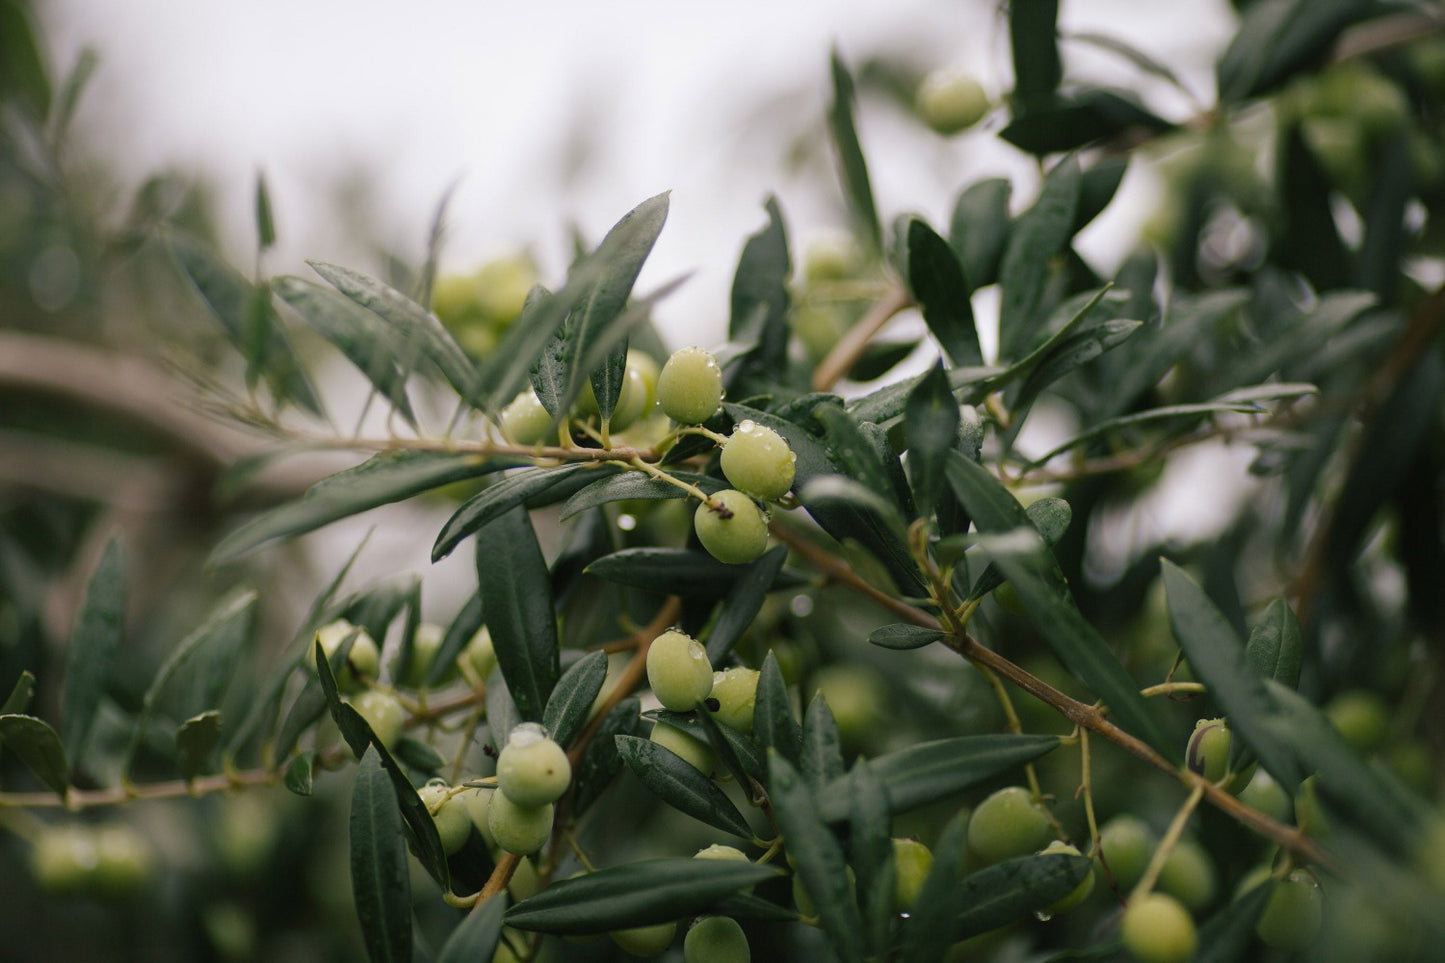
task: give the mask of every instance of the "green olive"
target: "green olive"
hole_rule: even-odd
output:
[[[712,710],[715,719],[741,733],[751,735],[753,728],[753,721],[757,687],[760,674],[757,670],[739,666],[714,672],[709,700],[717,702],[717,708]]]
[[[324,653],[329,660],[350,634],[357,633],[346,660],[346,664],[336,674],[335,679],[339,690],[344,694],[360,692],[378,677],[380,668],[380,654],[376,643],[366,631],[343,619],[339,619],[325,625],[316,631],[315,640],[320,643]],[[307,664],[314,670],[314,661],[308,657]]]
[[[1026,788],[1014,786],[999,790],[982,801],[973,811],[967,829],[969,851],[984,864],[991,864],[1013,857],[1034,853],[1046,845],[1053,838],[1053,829],[1047,813]]]
[[[1231,739],[1230,733],[1224,719],[1203,719],[1198,721],[1186,747],[1186,765],[1192,771],[1198,773],[1211,783],[1217,783],[1227,776]]]
[[[552,832],[555,807],[550,803],[539,807],[525,807],[517,805],[501,792],[492,795],[487,808],[488,825],[495,843],[505,851],[520,855],[526,855],[537,851],[544,845]]]
[[[714,673],[703,646],[690,636],[674,628],[660,634],[649,646],[646,658],[646,672],[651,689],[664,708],[680,712],[692,711],[712,690]]]
[[[443,780],[435,780],[418,789],[418,794],[432,816],[444,851],[448,854],[455,853],[464,845],[472,827],[471,819],[465,803],[452,795],[450,786]]]
[[[974,126],[987,114],[990,107],[988,95],[973,76],[952,71],[938,71],[928,76],[919,87],[916,97],[916,103],[920,115],[930,128],[940,134],[953,135]]]
[[[659,404],[669,417],[682,424],[699,424],[710,418],[717,410],[723,398],[722,371],[711,352],[695,346],[688,346],[675,351],[663,366],[657,380],[656,396]]]
[[[522,723],[513,729],[497,760],[497,775],[499,791],[519,807],[533,808],[554,802],[565,793],[571,782],[571,767],[565,751],[537,723]]]
[[[1199,843],[1191,839],[1181,839],[1168,854],[1161,869],[1158,885],[1161,890],[1176,897],[1190,911],[1197,912],[1207,907],[1213,900],[1217,890],[1217,876],[1212,860]]]
[[[762,555],[767,546],[768,532],[766,516],[749,496],[740,491],[728,489],[716,493],[710,497],[710,501],[699,504],[694,516],[694,525],[697,535],[703,546],[715,559],[730,564],[741,564],[750,562]]]
[[[393,744],[401,733],[408,714],[397,697],[389,693],[376,690],[368,690],[355,697],[351,704],[368,724],[373,732],[383,744],[389,746]]]
[[[1100,850],[1114,881],[1121,890],[1127,891],[1133,887],[1142,876],[1157,845],[1157,837],[1147,823],[1135,816],[1122,814],[1109,820],[1100,830]]]
[[[654,724],[650,737],[651,741],[672,752],[706,775],[713,776],[717,766],[715,754],[710,746],[676,727],[660,721]]]
[[[1311,874],[1303,870],[1294,870],[1283,880],[1276,884],[1256,925],[1256,932],[1262,941],[1273,948],[1289,952],[1298,952],[1310,946],[1319,935],[1323,918],[1322,897],[1319,885]]]
[[[723,916],[709,916],[699,920],[689,928],[684,941],[684,963],[748,963],[751,959],[750,949],[745,933],[735,919]]]
[[[660,955],[670,947],[676,935],[676,922],[668,922],[659,924],[613,931],[607,934],[617,945],[634,956],[649,957]]]
[[[737,489],[765,501],[781,498],[791,488],[795,475],[796,455],[783,437],[772,429],[746,419],[738,424],[723,447],[720,459],[721,468],[730,483]]]
[[[907,838],[893,838],[892,843],[895,876],[894,909],[897,914],[911,911],[916,903],[932,865],[933,857],[927,846],[915,839]]]
[[[1125,950],[1140,963],[1184,963],[1194,955],[1198,940],[1194,921],[1186,909],[1173,897],[1160,893],[1150,893],[1131,901],[1125,910],[1121,923],[1121,937]]]
[[[1095,883],[1094,875],[1090,872],[1071,892],[1049,905],[1044,911],[1050,915],[1055,915],[1069,911],[1079,905],[1092,893]],[[1055,840],[1042,850],[1040,854],[1051,854],[1062,853],[1072,855],[1081,855],[1080,851],[1074,846],[1059,840]]]

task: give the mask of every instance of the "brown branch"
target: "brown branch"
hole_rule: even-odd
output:
[[[912,303],[911,297],[901,284],[894,284],[889,291],[869,308],[868,312],[844,334],[815,369],[812,384],[815,391],[829,391],[860,358],[868,344],[887,322]]]

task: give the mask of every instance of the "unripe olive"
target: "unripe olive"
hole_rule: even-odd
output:
[[[1186,766],[1192,771],[1198,773],[1211,783],[1218,782],[1227,776],[1231,737],[1224,719],[1202,719],[1197,722],[1195,729],[1189,738],[1186,750]]]
[[[483,787],[470,789],[458,794],[458,798],[462,801],[474,828],[478,831],[489,846],[496,845],[496,841],[492,834],[488,817],[491,801],[497,790]]]
[[[712,916],[698,920],[688,931],[684,941],[684,963],[750,963],[751,957],[749,945],[742,927],[732,917]]]
[[[660,924],[613,931],[607,934],[618,946],[635,956],[648,957],[659,955],[670,947],[675,937],[676,929],[676,922],[667,922]]]
[[[1311,836],[1322,839],[1331,833],[1331,826],[1318,797],[1317,788],[1318,777],[1313,775],[1301,782],[1294,800],[1295,821],[1297,826]]]
[[[834,717],[840,738],[846,746],[857,746],[875,738],[886,717],[888,690],[871,671],[859,665],[839,663],[827,666],[814,673],[809,680],[813,691],[822,695]]]
[[[345,665],[334,675],[338,690],[344,693],[354,693],[366,688],[368,681],[378,678],[380,666],[378,647],[365,629],[360,629],[344,619],[339,619],[319,628],[314,639],[321,644],[324,653],[329,660],[346,638],[354,631],[358,633],[349,651]],[[314,662],[309,656],[306,663],[314,670]]]
[[[643,409],[645,414],[650,412],[656,404],[656,392],[660,369],[658,363],[650,354],[638,349],[629,349],[626,358],[626,368],[637,373],[641,387],[645,389]]]
[[[1102,857],[1119,889],[1128,891],[1142,878],[1158,842],[1153,830],[1142,819],[1128,814],[1122,814],[1109,820],[1100,830],[1100,846]]]
[[[92,831],[79,825],[48,826],[33,839],[29,862],[31,874],[41,888],[49,893],[62,894],[81,892],[87,887],[99,862],[96,836]]]
[[[649,684],[654,694],[665,708],[680,712],[690,711],[709,695],[713,684],[713,671],[704,647],[689,635],[671,628],[657,637],[649,646],[646,659],[646,668]]]
[[[474,672],[477,678],[484,682],[489,676],[497,663],[494,645],[487,626],[481,626],[473,636],[459,657],[465,659]]]
[[[750,562],[762,555],[766,548],[768,536],[767,520],[764,514],[749,496],[740,491],[729,489],[712,494],[710,501],[699,505],[694,516],[694,525],[697,535],[703,546],[715,559],[730,564],[741,564]]]
[[[151,878],[154,867],[154,853],[149,840],[128,825],[111,825],[100,829],[95,838],[97,861],[94,878],[98,888],[104,895],[121,896],[133,893]]]
[[[788,492],[794,482],[796,456],[786,440],[777,431],[749,420],[743,420],[734,430],[723,447],[720,462],[723,473],[735,488],[762,500],[776,500]]]
[[[1291,817],[1292,805],[1289,795],[1263,767],[1257,768],[1250,780],[1238,794],[1238,799],[1243,803],[1279,821],[1286,821]]]
[[[739,666],[714,672],[709,700],[716,700],[717,708],[712,712],[717,721],[743,734],[752,734],[757,685],[760,675],[757,670]]]
[[[1289,952],[1297,952],[1311,945],[1319,935],[1323,918],[1322,897],[1319,885],[1311,874],[1303,870],[1295,870],[1275,886],[1256,925],[1256,932],[1262,941],[1276,949]]]
[[[445,637],[445,628],[434,623],[423,622],[418,624],[412,638],[411,658],[404,674],[397,675],[400,652],[393,661],[391,668],[398,685],[419,689],[424,683]],[[456,667],[452,666],[438,679],[439,683],[446,683],[456,677]]]
[[[408,714],[399,700],[392,694],[376,690],[368,690],[355,697],[351,704],[367,723],[380,741],[385,745],[391,746],[400,734]]]
[[[514,443],[524,445],[539,444],[549,439],[555,432],[552,417],[533,390],[527,388],[503,408],[500,414],[500,425],[505,435]]]
[[[712,416],[721,404],[723,393],[721,368],[711,353],[699,347],[689,346],[674,352],[664,365],[658,377],[656,391],[657,401],[668,416],[681,424],[700,424]]]
[[[1150,893],[1130,902],[1123,915],[1121,923],[1121,936],[1124,947],[1131,956],[1142,963],[1184,963],[1192,957],[1197,945],[1197,934],[1193,920],[1186,909],[1174,898],[1162,893]]]
[[[803,276],[809,284],[825,281],[843,280],[856,276],[864,267],[864,255],[856,241],[849,235],[840,233],[814,239],[807,244],[803,258]]]
[[[474,277],[477,305],[483,316],[490,320],[503,324],[509,323],[521,314],[528,294],[538,281],[536,267],[527,255],[512,255],[490,261],[480,267]]]
[[[1022,787],[1009,787],[999,790],[982,801],[973,811],[967,829],[968,848],[982,863],[989,864],[1038,851],[1052,839],[1053,831],[1048,815],[1028,790]]]
[[[930,128],[941,134],[952,135],[971,127],[986,115],[990,106],[988,96],[976,79],[968,75],[951,71],[938,71],[925,78],[915,97],[920,115]]]
[[[541,877],[532,859],[528,857],[519,860],[507,886],[508,893],[514,902],[526,899],[541,891],[543,884]]]
[[[702,859],[726,860],[746,862],[750,861],[746,854],[737,848],[721,844],[712,844],[696,852],[693,858]]]
[[[1050,915],[1056,915],[1074,908],[1084,901],[1092,893],[1095,883],[1094,875],[1090,872],[1070,893],[1050,904],[1044,911]],[[1072,855],[1081,855],[1077,847],[1059,840],[1055,840],[1042,850],[1040,854],[1051,854],[1062,853]]]
[[[566,792],[571,780],[571,767],[565,751],[549,737],[543,727],[535,723],[522,723],[513,729],[497,760],[497,774],[499,791],[518,806],[533,808],[556,801]]]
[[[933,857],[927,846],[915,839],[907,838],[893,838],[892,845],[895,874],[894,909],[895,913],[906,913],[913,909],[932,865]]]
[[[488,824],[496,844],[504,850],[515,854],[524,855],[537,851],[544,845],[551,834],[554,816],[554,808],[552,804],[535,807],[525,807],[517,805],[502,792],[496,792],[492,797],[487,807]]]
[[[717,764],[715,755],[710,746],[676,727],[660,721],[655,723],[651,733],[650,740],[677,755],[705,775],[711,776],[716,770]]]
[[[1174,896],[1189,910],[1197,912],[1205,908],[1213,901],[1217,888],[1217,876],[1212,860],[1204,849],[1193,839],[1181,839],[1166,857],[1158,879],[1158,885],[1161,890]]]
[[[645,413],[648,405],[648,389],[640,372],[628,366],[624,371],[622,385],[609,421],[610,430],[623,431]],[[586,418],[600,415],[600,410],[593,386],[588,378],[578,394],[574,408],[579,418]]]
[[[452,796],[450,786],[441,780],[435,780],[418,789],[418,794],[432,816],[444,851],[448,854],[456,852],[464,845],[471,830],[471,819],[465,803]]]
[[[1378,694],[1367,690],[1350,690],[1335,696],[1324,708],[1325,714],[1338,732],[1352,747],[1361,752],[1371,752],[1383,744],[1388,734],[1390,718],[1389,708]]]

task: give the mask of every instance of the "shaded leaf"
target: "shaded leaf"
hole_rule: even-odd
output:
[[[799,764],[804,781],[815,794],[820,794],[830,782],[843,778],[844,768],[839,733],[835,719],[822,692],[818,692],[812,697],[804,716]]]
[[[475,963],[492,960],[500,940],[506,903],[506,895],[499,893],[473,908],[451,934],[438,952],[435,963]]]
[[[264,251],[274,246],[277,238],[271,201],[266,179],[264,174],[258,174],[255,187],[254,200],[255,219],[259,249]]]
[[[943,467],[945,455],[957,444],[960,421],[959,405],[952,392],[942,365],[938,362],[908,394],[905,415],[908,449],[908,466],[914,498],[922,515],[926,517],[933,509],[947,487]]]
[[[790,297],[788,281],[792,266],[788,248],[788,240],[779,205],[775,197],[769,196],[764,205],[769,222],[745,242],[732,283],[730,298],[729,340],[735,342],[756,341],[756,347],[745,355],[743,364],[737,369],[742,376],[752,370],[773,371],[785,361],[789,334],[787,319]]]
[[[374,747],[367,749],[361,759],[352,793],[350,816],[350,861],[353,898],[369,958],[373,963],[411,961],[412,930],[410,881],[401,818],[391,784]]]
[[[893,915],[896,881],[891,834],[891,810],[885,789],[865,760],[859,760],[849,775],[850,814],[849,863],[856,877],[870,951],[877,952],[886,946],[889,926]]]
[[[868,642],[887,649],[904,650],[920,648],[946,637],[947,632],[904,623],[897,623],[883,626],[872,631],[868,637]]]
[[[1099,141],[1131,134],[1156,135],[1173,129],[1175,125],[1152,112],[1129,93],[1098,88],[1091,88],[1055,98],[1015,117],[999,134],[1000,138],[1027,152],[1038,155],[1071,151]]]
[[[573,805],[574,812],[580,815],[603,793],[623,764],[615,744],[615,736],[622,734],[633,735],[640,729],[640,701],[633,696],[618,703],[603,719],[588,745],[577,768],[574,778]]]
[[[436,686],[456,663],[457,659],[483,625],[483,616],[479,592],[470,597],[448,626],[441,643],[428,670],[426,681],[428,688]]]
[[[442,528],[433,546],[431,558],[434,563],[449,555],[464,539],[485,526],[494,519],[519,506],[537,507],[554,502],[592,483],[599,474],[616,470],[610,467],[578,463],[554,467],[529,468],[508,475],[462,503]]]
[[[299,796],[310,796],[313,791],[313,764],[310,756],[305,753],[296,757],[286,768],[284,776],[284,783],[287,789]]]
[[[1062,68],[1057,41],[1057,26],[1058,0],[1011,0],[1008,9],[1010,43],[1015,80],[1013,96],[1016,110],[1028,111],[1040,102],[1047,101],[1058,87],[1062,77]]]
[[[1081,185],[1081,174],[1077,159],[1071,156],[1061,161],[1050,171],[1034,204],[1018,218],[1009,236],[999,270],[999,283],[1001,287],[1000,320],[1000,358],[1017,357],[1029,343],[1041,321],[1044,291],[1051,271],[1050,262],[1066,248],[1075,218]]]
[[[80,765],[97,710],[111,680],[111,669],[115,653],[124,636],[127,587],[125,556],[119,539],[113,537],[106,545],[88,583],[77,614],[66,659],[61,696],[64,711],[62,729],[66,754],[73,765]]]
[[[1221,103],[1230,104],[1267,92],[1324,57],[1345,27],[1378,12],[1381,8],[1369,0],[1342,0],[1330,3],[1319,3],[1308,0],[1260,0],[1249,5],[1234,39],[1217,64],[1218,93]]]
[[[221,728],[221,714],[219,710],[209,710],[186,720],[177,730],[176,739],[179,758],[179,768],[184,779],[191,780],[204,770],[220,738]]]
[[[983,361],[969,296],[970,290],[961,265],[948,243],[920,219],[909,219],[907,230],[907,262],[909,286],[919,304],[926,323],[953,365],[981,365]]]
[[[970,291],[994,283],[997,279],[998,266],[1012,226],[1008,211],[1012,188],[1011,182],[1006,178],[989,178],[973,183],[958,195],[950,220],[950,244],[957,254]]]
[[[747,839],[752,837],[752,830],[733,804],[709,777],[674,753],[659,744],[636,736],[617,735],[615,741],[619,755],[648,789],[674,808],[711,826]]]
[[[1261,678],[1270,679],[1290,688],[1298,687],[1303,655],[1303,642],[1301,628],[1293,611],[1283,599],[1277,599],[1270,603],[1263,617],[1251,630],[1245,649],[1246,660],[1250,669]]]
[[[0,714],[0,742],[10,749],[45,785],[64,798],[69,782],[69,764],[59,735],[43,720],[24,714]]]
[[[1049,546],[1057,544],[1065,533],[1072,519],[1072,511],[1068,503],[1061,498],[1050,496],[1031,503],[1024,511],[1030,523],[1043,539],[1044,543]],[[979,577],[970,590],[965,601],[972,601],[983,597],[1003,583],[1005,579],[997,565],[991,563]]]
[[[858,137],[854,114],[855,94],[853,78],[835,48],[830,57],[833,94],[828,113],[828,124],[833,144],[836,151],[846,200],[859,234],[875,253],[882,250],[882,232],[865,160]]]
[[[725,598],[706,640],[706,649],[710,663],[716,668],[722,667],[724,660],[761,610],[767,595],[774,588],[787,557],[787,546],[777,546],[747,565],[741,576],[734,582]]]
[[[959,940],[991,930],[1043,909],[1067,895],[1091,872],[1092,865],[1089,857],[1061,853],[1009,859],[964,878],[957,895],[960,911],[955,919],[953,939]]]
[[[526,721],[539,721],[561,670],[556,618],[551,591],[549,573],[526,509],[514,507],[485,525],[478,533],[476,561],[482,604],[500,668],[520,714]]]
[[[640,471],[622,471],[617,473],[603,474],[567,499],[560,511],[558,520],[565,520],[585,511],[609,503],[626,500],[663,500],[687,498],[689,494],[680,488]],[[681,471],[669,471],[670,476],[699,488],[709,495],[729,487],[726,482],[713,476]]]
[[[933,849],[933,860],[902,935],[901,963],[935,963],[943,958],[949,946],[955,941],[953,936],[960,886],[966,870],[968,810],[960,810],[944,827]]]
[[[762,749],[777,749],[786,760],[795,761],[800,758],[803,731],[793,714],[791,699],[774,654],[770,649],[765,656],[760,673],[755,700],[753,737]]]
[[[1194,963],[1230,963],[1243,958],[1249,946],[1256,938],[1256,927],[1276,883],[1270,879],[1245,893],[1216,912],[1199,927],[1198,952]]]
[[[35,677],[29,670],[23,670],[20,674],[5,701],[0,706],[0,715],[19,714],[24,714],[30,703],[34,693]]]
[[[541,722],[555,741],[564,747],[568,747],[586,722],[592,707],[606,680],[608,665],[607,655],[603,652],[593,652],[578,660],[561,675],[548,700]]]
[[[684,598],[708,600],[725,597],[736,583],[749,575],[751,568],[721,563],[704,552],[685,549],[651,548],[623,549],[595,560],[586,567],[585,572],[607,580],[661,594],[676,594]],[[770,587],[776,589],[801,584],[798,576],[781,570]]]
[[[494,669],[486,681],[486,694],[487,720],[494,747],[498,749],[506,745],[510,733],[522,720],[500,669]]]

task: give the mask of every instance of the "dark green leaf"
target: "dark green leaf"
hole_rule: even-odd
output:
[[[1052,270],[1051,263],[1066,247],[1075,218],[1081,187],[1081,172],[1076,158],[1070,156],[1061,161],[1050,171],[1034,204],[1018,218],[1010,234],[999,270],[1001,293],[1000,316],[1000,358],[1017,358],[1028,346],[1041,323],[1044,291]]]
[[[1276,884],[1271,879],[1253,888],[1216,912],[1199,929],[1198,952],[1194,959],[1195,963],[1232,963],[1243,958],[1249,946],[1256,939],[1256,925]]]
[[[1369,0],[1339,0],[1329,3],[1318,3],[1311,0],[1260,0],[1249,5],[1234,39],[1219,61],[1217,67],[1219,100],[1224,104],[1232,104],[1271,90],[1325,56],[1345,27],[1378,12],[1381,8]]]
[[[1062,66],[1058,49],[1056,24],[1059,0],[1011,0],[1008,8],[1010,41],[1015,80],[1014,97],[1016,110],[1028,111],[1040,102],[1046,102],[1058,87],[1062,77]]]
[[[959,940],[991,930],[1029,915],[1068,895],[1093,868],[1089,857],[1059,853],[1010,859],[970,875],[963,880],[957,897],[961,910],[956,917],[953,939]]]
[[[527,512],[519,505],[486,524],[478,533],[476,561],[482,604],[500,668],[523,720],[539,721],[560,673],[558,633],[548,570]]]
[[[889,555],[880,557],[880,561],[901,558],[907,538],[904,519],[896,505],[877,493],[877,489],[842,475],[825,475],[812,480],[797,489],[798,501],[810,511],[841,513],[845,512],[870,520],[872,530],[881,538],[896,545]]]
[[[34,692],[35,676],[28,670],[23,670],[3,704],[0,704],[0,715],[19,714],[24,714],[29,707]]]
[[[1130,94],[1103,89],[1093,88],[1052,99],[1016,116],[999,134],[1002,139],[1027,152],[1038,155],[1070,151],[1100,140],[1132,135],[1156,135],[1172,129],[1175,125],[1153,113]]]
[[[571,879],[557,881],[538,894],[509,908],[503,917],[506,925],[525,930],[564,934],[586,934],[651,925],[700,914],[716,904],[780,873],[775,867],[729,860],[702,860],[674,857],[640,860]]]
[[[258,246],[263,252],[275,245],[277,238],[269,192],[264,174],[258,174],[256,182],[254,201]]]
[[[849,775],[850,816],[849,863],[855,874],[860,901],[863,907],[870,951],[876,953],[886,946],[888,930],[893,914],[896,882],[891,835],[891,810],[885,788],[865,760],[859,760]]]
[[[373,746],[362,755],[352,793],[350,819],[350,859],[353,898],[369,958],[374,963],[411,961],[412,933],[410,880],[401,818],[391,783]]]
[[[739,919],[753,919],[765,921],[792,922],[799,920],[797,912],[792,909],[749,894],[740,894],[720,902],[715,908],[715,915],[724,915]]]
[[[1250,669],[1261,678],[1270,679],[1290,688],[1298,687],[1303,655],[1302,631],[1297,618],[1284,599],[1277,599],[1271,603],[1262,619],[1251,630],[1245,649],[1246,660]]]
[[[124,553],[119,538],[112,538],[106,545],[89,581],[77,615],[66,660],[62,689],[63,727],[66,754],[74,766],[80,765],[96,713],[111,678],[111,667],[115,653],[124,636],[126,597],[126,577]]]
[[[438,685],[456,663],[457,659],[483,625],[480,593],[471,596],[449,625],[427,674],[426,683],[429,688]]]
[[[213,566],[236,560],[269,540],[307,533],[335,521],[442,486],[517,465],[516,460],[467,455],[401,451],[378,454],[357,467],[346,470],[314,484],[301,499],[286,504],[251,521],[224,539],[211,555],[210,562]]]
[[[395,343],[406,346],[406,352],[417,352],[434,366],[456,391],[462,400],[476,407],[481,407],[480,381],[474,364],[439,320],[420,305],[385,283],[349,268],[317,261],[307,261],[311,268],[349,299],[374,314],[390,326]],[[403,356],[397,359],[402,371],[409,371],[419,359]]]
[[[750,782],[754,780],[760,785],[765,781],[766,774],[762,755],[749,737],[717,721],[710,711],[699,710],[691,713],[658,713],[660,717],[710,745],[723,767],[738,781],[739,785],[750,788]]]
[[[943,467],[945,455],[957,444],[960,420],[959,405],[952,393],[943,367],[940,362],[934,366],[908,394],[905,415],[909,457],[908,467],[911,478],[913,495],[921,514],[926,517],[934,508],[946,487]]]
[[[607,655],[602,652],[593,652],[574,663],[560,677],[547,702],[542,722],[554,740],[564,747],[569,746],[572,740],[581,730],[606,679],[608,666]]]
[[[982,532],[999,533],[1021,530],[1029,535],[1024,555],[996,554],[994,561],[1027,605],[1031,620],[1064,666],[1107,704],[1114,720],[1171,760],[1180,759],[1180,748],[1162,727],[1134,681],[1105,642],[1075,607],[1056,561],[1033,528],[1023,507],[985,468],[957,454],[949,460],[946,471],[955,493]]]
[[[785,361],[789,332],[787,318],[790,296],[787,282],[791,271],[787,234],[777,200],[771,195],[764,204],[769,223],[748,238],[742,251],[732,284],[730,302],[729,340],[734,342],[755,341],[758,346],[747,355],[742,372],[755,367],[763,371],[774,371]]]
[[[725,597],[737,582],[748,576],[750,568],[722,563],[703,552],[683,549],[653,548],[623,549],[594,561],[585,568],[588,573],[607,580],[661,594],[677,594],[684,598],[708,600]],[[793,573],[781,571],[771,587],[775,589],[801,584]]]
[[[393,406],[409,425],[416,427],[415,416],[405,390],[407,371],[396,366],[398,358],[405,359],[405,351],[397,333],[378,317],[337,292],[300,278],[286,276],[273,281],[273,290],[322,336],[342,353]]]
[[[714,667],[721,667],[724,660],[761,610],[768,593],[776,583],[787,557],[786,546],[777,546],[747,566],[742,575],[732,585],[706,639],[706,648],[709,660]]]
[[[0,97],[7,101],[12,101],[38,121],[45,119],[51,108],[51,87],[48,73],[29,10],[30,5],[16,0],[0,0]]]
[[[425,774],[436,774],[446,765],[446,761],[439,752],[428,743],[409,735],[403,735],[396,739],[392,746],[394,757],[410,769]]]
[[[219,710],[209,710],[186,720],[177,731],[176,739],[179,756],[179,767],[183,778],[191,780],[204,770],[220,738],[221,728],[221,714]]]
[[[1016,436],[1033,404],[1049,385],[1121,344],[1143,327],[1143,322],[1131,320],[1109,320],[1077,332],[1054,346],[1032,369],[1021,387],[1011,411],[1014,420],[1010,426],[1010,438]]]
[[[673,807],[711,826],[747,839],[752,837],[752,830],[734,805],[710,778],[689,763],[659,744],[636,736],[617,735],[615,741],[619,755],[649,790]]]
[[[838,958],[846,963],[862,962],[862,922],[847,875],[842,848],[818,813],[818,800],[788,761],[774,749],[768,749],[768,790],[774,813],[796,872],[815,907],[822,928]],[[845,806],[850,795],[841,793]]]
[[[904,650],[921,648],[947,636],[947,632],[904,623],[897,623],[883,626],[872,631],[868,637],[868,642],[887,649]]]
[[[765,656],[756,692],[754,716],[754,739],[762,749],[776,749],[788,760],[795,761],[800,758],[802,739],[802,728],[793,716],[791,699],[774,654],[770,649]]]
[[[807,785],[816,795],[820,795],[830,782],[843,778],[844,767],[838,730],[836,722],[823,694],[819,692],[814,695],[806,710],[803,723],[800,762],[801,773]]]
[[[1046,545],[1052,546],[1058,543],[1066,531],[1072,519],[1072,512],[1068,503],[1060,498],[1050,496],[1034,502],[1025,510],[1030,523],[1039,533]],[[970,589],[966,602],[981,598],[1005,582],[1002,573],[995,564],[990,564]]]
[[[1350,254],[1340,234],[1330,203],[1335,187],[1296,122],[1280,130],[1276,158],[1279,213],[1271,246],[1281,266],[1300,271],[1318,289],[1333,287],[1350,274]]]
[[[882,250],[882,231],[874,200],[866,163],[859,140],[854,116],[855,94],[853,78],[835,48],[831,55],[831,70],[833,85],[833,96],[828,115],[829,128],[838,159],[846,200],[860,237],[876,252]]]
[[[933,849],[934,858],[902,936],[902,963],[935,963],[943,958],[954,939],[955,916],[959,909],[959,891],[966,869],[968,810],[960,810],[943,829]]]
[[[914,297],[919,303],[926,323],[953,365],[981,365],[983,361],[969,296],[970,290],[961,265],[948,243],[920,219],[909,219],[907,231],[908,281]]]
[[[662,500],[688,498],[689,494],[680,488],[640,471],[623,471],[618,473],[602,475],[569,498],[563,505],[559,514],[559,520],[565,520],[585,511],[605,504],[626,500]],[[668,471],[672,477],[696,486],[709,495],[729,487],[726,482],[712,476],[680,471]]]
[[[582,486],[587,486],[602,473],[614,470],[609,467],[580,463],[563,466],[525,469],[507,476],[465,501],[449,519],[437,537],[432,550],[432,561],[436,562],[450,554],[463,540],[496,518],[517,507],[538,502],[549,503]]]
[[[441,948],[434,963],[475,963],[492,960],[500,941],[506,898],[504,894],[497,894],[473,908],[453,931]]]
[[[957,253],[970,291],[996,282],[999,263],[1012,226],[1008,211],[1012,188],[1011,182],[1005,178],[990,178],[973,183],[958,196],[950,220],[950,244]]]
[[[0,714],[0,742],[10,749],[47,786],[63,798],[66,794],[70,772],[64,748],[58,734],[43,720],[24,714]]]
[[[892,811],[897,814],[952,795],[992,777],[1043,756],[1058,746],[1059,737],[1042,735],[991,734],[957,737],[919,743],[869,761],[871,772],[886,788]],[[848,817],[847,787],[842,780],[834,780],[820,796],[820,813],[827,822],[837,822]]]
[[[284,783],[287,789],[299,796],[310,796],[313,791],[313,765],[310,755],[303,754],[296,757],[286,768],[284,779]]]
[[[486,681],[486,696],[487,720],[494,747],[499,749],[506,745],[510,733],[522,720],[500,669],[494,669]]]
[[[574,778],[573,810],[579,816],[603,793],[623,764],[614,741],[618,734],[635,734],[640,727],[640,701],[633,696],[618,703],[603,719],[582,757]]]
[[[860,422],[877,424],[886,427],[904,414],[908,395],[926,375],[920,375],[893,383],[849,403],[847,408]],[[980,401],[993,384],[1006,373],[1006,369],[991,366],[983,367],[955,368],[948,373],[950,390],[956,394],[968,389],[968,397]]]

